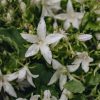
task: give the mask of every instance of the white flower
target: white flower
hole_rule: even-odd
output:
[[[17,97],[16,93],[13,87],[10,83],[10,81],[12,81],[16,79],[17,77],[16,73],[6,75],[2,75],[1,69],[0,72],[0,93],[3,87],[5,93],[6,91],[10,96]]]
[[[68,100],[68,96],[69,97],[72,95],[71,92],[66,89],[64,89],[61,96],[59,100]]]
[[[46,90],[45,89],[44,94],[43,100],[56,100],[58,99],[54,96],[52,96],[50,90]]]
[[[88,34],[81,34],[76,38],[80,41],[84,41],[83,42],[90,40],[92,37],[92,35]]]
[[[59,40],[64,36],[62,35],[57,33],[53,34],[50,34],[46,36],[47,32],[46,31],[46,25],[44,19],[45,18],[41,18],[41,19],[38,26],[37,31],[37,35],[34,35],[22,33],[21,36],[27,41],[31,43],[33,43],[29,48],[26,53],[25,56],[26,57],[32,56],[38,53],[40,49],[40,51],[46,61],[50,64],[51,64],[52,56],[52,54],[50,50],[49,45]]]
[[[80,53],[82,52],[77,52],[77,56],[73,63],[71,64],[73,65],[69,65],[67,66],[70,72],[72,72],[76,71],[79,67],[81,63],[82,69],[86,72],[90,71],[89,70],[89,63],[92,62],[93,62],[93,58],[89,57],[87,52],[84,52]]]
[[[17,98],[19,99],[15,99],[18,100],[28,100],[23,98]]]
[[[100,41],[100,33],[96,33],[96,35],[95,35],[98,41],[99,39]]]
[[[61,0],[41,0],[42,4],[42,16],[54,16],[53,11],[57,11],[57,10],[61,9],[60,4]]]
[[[80,22],[84,14],[84,13],[79,12],[75,12],[73,8],[73,6],[71,0],[68,0],[67,7],[67,13],[65,13],[59,14],[55,16],[56,19],[65,20],[64,25],[64,29],[67,30],[70,26],[70,24],[74,25],[72,26],[78,29],[80,24]]]
[[[33,75],[30,71],[26,65],[25,67],[18,71],[18,82],[25,80],[23,79],[27,79],[27,81],[34,87],[35,87],[34,82],[33,84],[32,78],[36,78],[40,75]]]
[[[53,84],[54,83],[59,79],[59,85],[61,90],[63,90],[63,86],[66,82],[67,81],[67,77],[66,72],[67,74],[67,69],[64,67],[66,66],[64,66],[57,61],[58,60],[53,59],[52,62],[53,69],[57,70],[56,71],[51,78],[48,84],[49,85]]]
[[[33,95],[32,93],[30,100],[38,100],[40,97],[40,95]]]

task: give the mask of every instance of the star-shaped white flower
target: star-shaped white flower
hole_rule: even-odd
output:
[[[64,36],[62,35],[57,33],[53,34],[45,35],[47,34],[46,29],[46,25],[44,19],[45,18],[41,18],[41,19],[38,25],[37,30],[37,35],[34,35],[22,33],[21,36],[27,41],[31,43],[33,43],[29,48],[26,53],[25,56],[26,57],[32,56],[38,53],[40,49],[40,51],[46,61],[50,64],[51,64],[52,59],[52,55],[51,51],[49,47],[50,44],[54,43],[59,40]]]
[[[50,90],[46,90],[45,89],[44,94],[43,100],[56,100],[58,99],[54,96],[52,96]]]
[[[49,85],[53,84],[54,83],[59,79],[59,85],[61,90],[63,90],[63,87],[67,80],[67,74],[66,76],[67,71],[66,67],[59,63],[57,60],[53,59],[52,62],[53,69],[57,70],[56,71],[51,78],[48,84]]]
[[[86,52],[84,52],[80,53],[82,52],[77,52],[77,56],[73,63],[71,64],[73,65],[69,65],[67,66],[70,72],[74,72],[75,71],[79,68],[80,64],[81,64],[82,69],[86,72],[90,71],[89,70],[89,66],[90,62],[93,62],[93,58],[89,57],[88,53]]]
[[[16,79],[17,77],[16,73],[6,75],[2,75],[1,69],[0,72],[0,93],[3,87],[4,92],[8,93],[10,96],[17,97],[16,93],[13,87],[10,83],[12,81]]]
[[[28,82],[34,87],[35,87],[34,82],[33,84],[32,78],[36,78],[40,75],[33,75],[30,71],[26,65],[25,67],[21,69],[17,72],[18,74],[18,82],[22,81],[26,79],[27,79]]]
[[[71,0],[68,0],[67,7],[67,12],[65,13],[59,14],[55,16],[56,19],[65,20],[64,25],[64,29],[66,30],[70,27],[71,23],[75,29],[76,27],[78,29],[82,18],[83,18],[84,13],[79,12],[75,12],[73,8],[73,6]]]

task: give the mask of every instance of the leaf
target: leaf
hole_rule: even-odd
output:
[[[96,73],[95,75],[93,74],[89,74],[86,79],[86,82],[90,85],[96,85],[100,83],[100,74]]]
[[[65,88],[74,93],[82,93],[85,89],[85,88],[81,82],[80,81],[76,81],[72,80],[70,81],[65,84]]]
[[[26,51],[23,45],[25,43],[25,40],[20,35],[19,33],[21,32],[17,29],[16,28],[12,27],[11,28],[0,28],[0,35],[5,37],[8,38],[8,40],[9,42],[12,42],[12,45],[14,45],[16,48],[15,49],[17,48],[17,51],[20,53],[17,56],[19,56],[19,59],[20,57],[24,57],[25,51]],[[11,44],[11,43],[10,44]]]

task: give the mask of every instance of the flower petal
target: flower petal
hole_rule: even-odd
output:
[[[67,19],[64,23],[64,29],[66,30],[70,27],[70,23]]]
[[[32,93],[30,100],[38,100],[40,97],[40,95],[33,95]]]
[[[6,92],[10,95],[14,97],[17,97],[16,93],[13,87],[10,83],[6,82],[4,82],[3,87],[5,92]]]
[[[32,44],[28,49],[26,53],[25,52],[25,57],[29,57],[34,55],[38,53],[39,49],[39,46],[36,44]]]
[[[28,99],[19,98],[17,99],[15,100],[26,100]]]
[[[98,41],[99,39],[100,41],[100,33],[96,33],[96,35],[95,35]]]
[[[52,96],[50,100],[56,100],[58,99],[54,96]]]
[[[8,81],[12,81],[16,79],[17,79],[18,75],[17,71],[16,73],[15,71],[14,73],[6,75],[5,76]]]
[[[44,19],[43,16],[40,20],[40,21],[37,28],[37,33],[40,39],[44,40],[46,36],[46,24]]]
[[[80,35],[76,38],[80,41],[85,41],[83,42],[90,40],[92,37],[92,35],[88,34],[82,34]]]
[[[22,38],[31,43],[36,43],[38,40],[37,36],[35,35],[23,33],[21,33]]]
[[[67,80],[67,76],[62,74],[61,73],[59,81],[60,89],[61,90],[63,90],[65,84]]]
[[[21,68],[23,69],[19,70],[18,75],[18,80],[23,81],[26,77],[26,69],[25,68]]]
[[[63,36],[64,35],[57,33],[53,33],[55,34],[51,34],[46,37],[46,42],[47,44],[51,44],[56,42],[60,40]]]
[[[60,2],[62,0],[46,0],[47,4],[54,4]]]
[[[62,68],[63,65],[59,63],[56,59],[53,59],[52,62],[53,69],[57,70],[58,69]]]
[[[72,1],[70,0],[68,0],[67,7],[67,13],[69,13],[74,12],[73,5],[72,6]]]
[[[52,58],[52,54],[49,47],[46,45],[42,45],[40,48],[41,53],[46,61],[50,64],[51,64]]]
[[[28,75],[27,76],[27,80],[34,88],[35,86],[35,85],[32,80],[32,77]]]
[[[74,18],[71,22],[74,28],[75,28],[79,29],[79,25],[80,23],[77,18]]]
[[[61,14],[55,15],[54,18],[57,19],[62,20],[66,20],[67,18],[67,14],[63,13]]]
[[[74,72],[79,68],[80,64],[75,64],[77,65],[68,65],[67,67],[70,72]]]
[[[56,71],[51,78],[48,84],[49,85],[50,85],[56,82],[59,78],[60,75],[59,72],[60,71]]]
[[[83,60],[85,61],[82,61],[82,69],[86,72],[90,71],[89,70],[89,62],[87,60]]]
[[[27,74],[34,78],[36,78],[40,76],[38,75],[33,75],[27,67],[26,66],[27,70],[26,68],[27,72]]]

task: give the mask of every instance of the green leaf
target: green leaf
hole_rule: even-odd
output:
[[[70,81],[65,84],[65,88],[74,93],[82,93],[85,89],[85,88],[81,82],[79,81],[72,80]]]
[[[89,74],[86,79],[86,82],[90,85],[96,85],[100,83],[100,74],[96,73],[95,75],[93,74]]]

